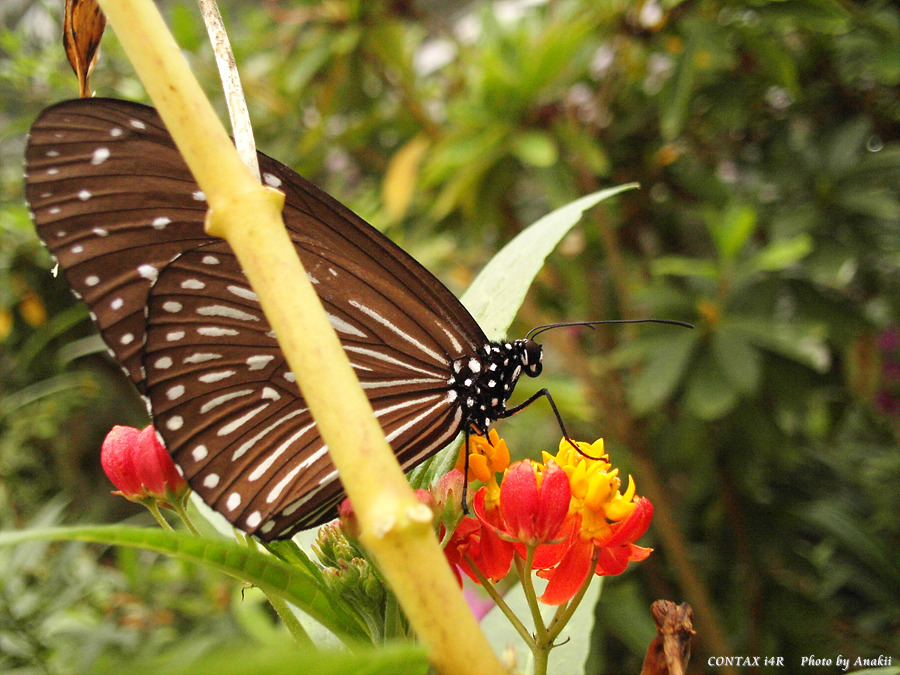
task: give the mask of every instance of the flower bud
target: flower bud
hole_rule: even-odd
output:
[[[184,495],[187,485],[158,437],[154,428],[150,425],[141,431],[131,427],[116,426],[107,435],[101,448],[101,464],[107,476],[116,487],[121,495],[133,501],[141,501],[149,497],[166,500],[175,500]]]

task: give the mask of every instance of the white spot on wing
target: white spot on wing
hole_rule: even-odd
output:
[[[229,318],[240,321],[259,321],[259,317],[255,315],[224,305],[210,305],[197,308],[197,313],[203,316],[219,316]]]
[[[206,326],[206,327],[197,327],[197,333],[202,336],[211,337],[236,336],[240,333],[237,330],[223,327]]]
[[[77,197],[82,201],[87,201],[93,196],[91,192],[85,189],[83,189],[77,193]]]
[[[188,279],[181,282],[181,288],[188,290],[201,290],[205,288],[206,284],[198,279]]]
[[[192,450],[191,455],[195,462],[199,462],[205,459],[208,455],[208,450],[206,446],[201,444],[196,447]]]
[[[215,488],[219,484],[220,478],[218,474],[213,473],[208,475],[204,478],[202,483],[204,487],[211,488]]]
[[[198,380],[207,384],[221,381],[235,375],[235,370],[226,370],[224,371],[218,371],[204,374],[199,377]]]
[[[412,345],[416,347],[422,352],[441,364],[449,365],[449,362],[444,355],[439,354],[405,332],[385,317],[384,317],[374,310],[362,304],[355,300],[350,300],[349,304],[362,312],[390,330],[402,339]]]
[[[267,172],[262,175],[263,180],[266,184],[272,187],[278,188],[282,183],[281,179],[271,173]]]
[[[183,309],[183,305],[176,301],[168,301],[162,304],[162,309],[165,311],[171,313],[175,313],[179,312]]]
[[[170,218],[166,217],[157,217],[151,222],[151,226],[155,229],[160,230],[164,229],[166,226],[172,222]]]
[[[184,421],[182,417],[176,415],[169,418],[166,422],[166,427],[172,431],[176,431],[182,428]]]
[[[300,408],[282,417],[274,422],[242,444],[232,455],[231,460],[235,461],[242,457],[246,452],[254,447],[259,440],[269,435],[275,428],[296,417],[307,412],[307,408]],[[291,437],[288,442],[293,442],[316,425],[309,424],[296,434]]]
[[[238,429],[251,419],[269,407],[270,403],[266,403],[249,411],[240,417],[233,420],[220,428],[217,432],[217,436],[226,436]]]
[[[104,147],[98,147],[93,151],[91,159],[91,165],[100,165],[110,157],[110,152],[108,148]]]
[[[246,361],[248,367],[251,371],[264,369],[275,357],[272,355],[255,355],[247,358]]]
[[[334,329],[338,332],[345,334],[363,338],[367,338],[367,335],[355,327],[339,317],[328,313],[327,316],[330,323]]]
[[[183,363],[188,364],[195,364],[202,363],[222,358],[222,354],[198,352],[188,356],[183,359]]]
[[[147,264],[142,264],[137,267],[138,275],[143,278],[155,283],[158,277],[158,270],[153,265]]]
[[[227,290],[234,295],[243,299],[250,300],[258,302],[259,299],[257,294],[253,291],[249,289],[233,285],[227,286]]]
[[[230,392],[211,399],[202,405],[200,409],[201,414],[204,414],[229,401],[246,396],[255,392],[251,388],[242,390]]]

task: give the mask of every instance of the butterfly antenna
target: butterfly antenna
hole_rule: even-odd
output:
[[[528,332],[525,337],[527,339],[533,339],[538,335],[549,330],[562,327],[583,326],[592,328],[597,325],[606,324],[623,324],[654,323],[672,325],[693,329],[695,325],[685,322],[676,320],[648,318],[646,319],[622,319],[570,322],[547,324],[535,327]]]

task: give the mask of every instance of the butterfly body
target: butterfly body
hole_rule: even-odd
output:
[[[206,200],[153,108],[113,99],[78,99],[48,108],[33,125],[26,151],[26,193],[39,234],[57,260],[74,292],[86,302],[108,348],[146,400],[158,432],[192,488],[235,526],[266,540],[282,538],[327,520],[344,494],[325,446],[256,297],[227,243],[204,233]],[[540,346],[528,339],[493,344],[458,300],[413,258],[341,204],[276,161],[259,154],[263,182],[286,193],[284,217],[292,241],[402,467],[407,470],[435,453],[462,431],[486,432],[492,421],[507,415],[506,404],[522,372],[535,377],[540,371]]]

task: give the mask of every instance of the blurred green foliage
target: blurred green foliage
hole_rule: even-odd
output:
[[[483,263],[520,229],[556,206],[605,186],[638,180],[643,187],[602,206],[550,258],[522,312],[518,331],[549,321],[653,316],[691,321],[695,331],[649,326],[548,333],[544,385],[552,390],[576,438],[606,437],[615,462],[630,467],[641,490],[658,505],[650,560],[603,589],[588,673],[637,672],[648,639],[647,607],[656,596],[693,603],[698,634],[692,671],[704,672],[710,654],[778,654],[793,664],[806,654],[900,654],[900,360],[897,353],[900,263],[900,10],[888,0],[702,0],[497,2],[269,2],[222,2],[262,150],[296,168],[381,228],[459,292]],[[0,9],[0,506],[3,527],[25,526],[55,494],[70,501],[65,518],[87,520],[122,518],[97,467],[99,442],[112,423],[141,424],[143,412],[94,336],[85,312],[49,272],[50,262],[34,236],[21,195],[21,156],[27,127],[42,107],[76,93],[59,40],[61,3],[6,0]],[[1,609],[0,644],[66,619],[78,597],[100,596],[136,563],[92,557],[84,548],[64,547],[51,557],[43,548],[0,582],[3,597],[35,595],[26,626]],[[188,59],[214,99],[219,88],[201,24],[191,3],[171,2],[164,9]],[[100,95],[145,100],[113,34],[107,34],[92,85]],[[531,409],[500,427],[513,448],[551,449],[558,432],[552,417]],[[80,643],[43,636],[24,651],[38,672],[71,672]],[[93,648],[96,663],[133,649],[127,629],[106,621],[108,641]],[[148,613],[177,605],[177,584],[189,584],[193,570],[168,578],[166,596],[140,595]],[[189,610],[180,643],[222,625],[225,615]],[[85,572],[71,586],[42,586],[48,578],[73,565]],[[94,602],[81,614],[103,622],[105,606]],[[190,595],[208,608],[209,588]]]

